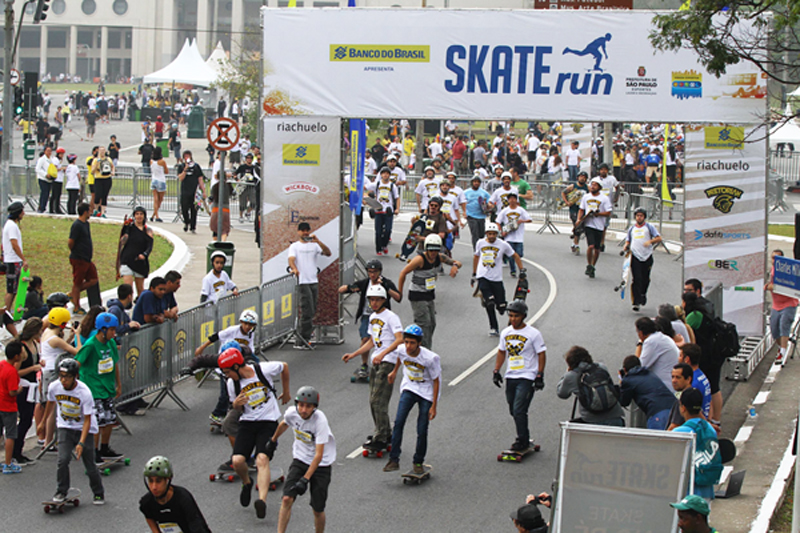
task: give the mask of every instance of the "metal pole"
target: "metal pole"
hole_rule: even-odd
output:
[[[2,176],[0,180],[0,212],[4,213],[7,205],[7,191],[11,181],[10,170],[11,148],[13,140],[13,98],[10,80],[12,64],[13,47],[9,45],[13,42],[14,34],[13,25],[14,21],[13,0],[5,0],[5,27],[4,38],[6,43],[3,73],[3,122],[2,151],[0,155],[2,159]]]
[[[603,161],[609,165],[613,171],[613,130],[611,122],[603,122]]]
[[[222,151],[220,159],[220,170],[217,199],[218,208],[217,235],[217,242],[222,242],[223,220],[224,207],[227,193],[226,186],[226,172],[225,167],[226,151]]]
[[[795,459],[794,480],[793,515],[792,517],[791,532],[796,533],[800,532],[800,513],[797,506],[800,505],[800,453],[798,443],[800,440],[800,435],[797,434],[800,427],[800,419],[799,419],[795,429],[796,430],[795,439]],[[800,407],[797,412],[800,413]]]

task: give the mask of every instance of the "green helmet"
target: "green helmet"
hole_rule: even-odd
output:
[[[161,456],[153,456],[146,464],[144,470],[144,478],[152,477],[173,478],[173,471],[171,463],[168,458]]]

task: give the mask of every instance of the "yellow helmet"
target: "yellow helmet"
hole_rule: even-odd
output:
[[[71,313],[67,309],[63,307],[57,307],[50,310],[48,317],[49,323],[52,325],[58,326],[63,328],[69,321],[71,317]]]

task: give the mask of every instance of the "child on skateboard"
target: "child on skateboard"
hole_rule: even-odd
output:
[[[401,388],[401,395],[398,406],[392,438],[392,447],[389,460],[383,471],[389,472],[398,470],[405,422],[413,406],[418,403],[419,409],[417,428],[417,445],[413,460],[413,473],[422,474],[426,471],[423,465],[427,449],[428,423],[436,417],[440,386],[441,366],[439,355],[421,346],[423,334],[422,329],[414,323],[406,328],[403,334],[404,344],[397,349],[398,357],[394,369],[387,378],[388,384],[394,384],[399,368],[403,366],[404,372]]]
[[[281,422],[267,446],[268,457],[272,457],[277,446],[277,440],[289,427],[294,431],[293,458],[284,487],[278,522],[278,533],[285,533],[291,516],[292,507],[297,497],[303,495],[310,484],[310,502],[314,515],[316,533],[323,533],[326,521],[325,510],[332,466],[336,459],[336,443],[325,414],[318,409],[319,401],[319,393],[314,387],[304,386],[299,389],[295,397],[295,405],[287,409]]]
[[[94,495],[93,504],[104,505],[104,489],[100,475],[95,462],[95,448],[94,437],[98,432],[98,423],[95,412],[93,395],[89,387],[78,379],[80,365],[75,359],[68,358],[61,361],[58,366],[58,380],[51,383],[47,391],[48,403],[46,417],[50,416],[57,405],[58,458],[57,465],[57,489],[52,501],[58,503],[66,500],[70,484],[70,475],[69,466],[73,452],[77,459],[81,459],[90,482],[90,486]]]
[[[144,470],[144,480],[149,492],[140,499],[139,508],[145,518],[152,533],[160,533],[168,531],[178,531],[196,533],[210,533],[208,526],[193,496],[187,489],[172,484],[173,470],[171,463],[165,456],[155,456],[146,463]]]
[[[369,401],[375,427],[371,438],[364,444],[364,448],[377,452],[386,449],[392,436],[389,415],[389,407],[393,386],[388,380],[389,374],[393,371],[397,358],[397,350],[403,341],[403,331],[401,322],[398,316],[386,307],[388,299],[386,289],[380,285],[370,285],[367,290],[367,298],[373,311],[369,318],[369,333],[371,337],[355,352],[345,354],[341,359],[346,363],[350,360],[373,349],[369,383],[370,389]]]

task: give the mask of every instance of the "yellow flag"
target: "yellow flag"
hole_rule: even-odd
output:
[[[668,151],[669,139],[669,132],[670,128],[669,124],[666,124],[664,130],[664,141],[662,157],[661,198],[665,207],[672,207],[673,205],[672,200],[667,181],[667,168],[666,159]]]
[[[297,7],[296,4],[296,0],[289,0],[288,5],[289,8],[293,8]],[[689,0],[687,0],[688,3]]]
[[[691,0],[685,0],[682,4],[679,9],[679,11],[683,11],[688,10],[691,8]]]

